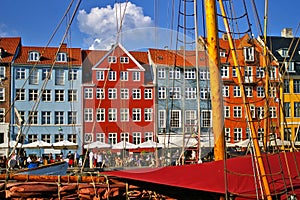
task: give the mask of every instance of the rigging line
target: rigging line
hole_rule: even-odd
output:
[[[259,17],[256,4],[255,1],[256,0],[251,0],[252,8],[254,13],[256,24],[258,30],[258,34],[261,35],[263,34],[263,31],[261,23],[259,19]]]
[[[123,22],[125,18],[126,12],[126,11],[128,4],[128,2],[130,1],[126,0],[125,9],[124,7],[123,15],[119,17],[121,17],[120,21],[120,25],[117,33],[117,42],[119,42],[120,36],[121,30],[122,32]],[[121,14],[121,8],[120,10],[120,16]],[[121,7],[121,4],[120,5]]]

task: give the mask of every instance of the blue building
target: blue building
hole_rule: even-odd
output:
[[[81,48],[69,48],[64,44],[59,47],[30,47],[22,46],[20,52],[13,64],[11,73],[12,81],[11,87],[12,93],[12,106],[11,127],[10,140],[16,140],[19,132],[19,142],[25,144],[41,140],[49,143],[53,143],[65,140],[76,143],[78,147],[77,151],[81,153],[82,133],[81,89],[82,75],[82,69]],[[61,149],[55,150],[51,148],[47,149],[41,148],[39,154],[54,152],[55,154],[60,153]],[[37,149],[26,149],[27,154],[33,153],[37,154]],[[70,147],[61,147],[64,151],[68,150],[75,151],[74,146]]]

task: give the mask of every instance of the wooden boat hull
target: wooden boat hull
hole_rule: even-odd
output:
[[[37,167],[35,168],[26,169],[26,170],[17,171],[16,174],[20,174],[35,175],[65,175],[67,174],[68,164],[67,162],[58,162],[54,163]]]

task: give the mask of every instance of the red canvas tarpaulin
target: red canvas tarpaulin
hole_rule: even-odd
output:
[[[252,175],[257,172],[257,168],[255,162],[251,156],[244,156],[235,158],[227,159],[226,162],[222,161],[217,161],[205,163],[179,166],[171,166],[159,168],[147,168],[123,171],[118,171],[104,172],[108,175],[114,176],[122,178],[156,184],[160,184],[165,185],[196,190],[217,193],[225,194],[226,188],[228,192],[234,195],[247,197],[247,199],[252,198],[256,198],[257,191],[261,192],[258,176]],[[271,155],[263,155],[263,159],[270,188],[272,194],[279,193],[285,193],[285,190],[291,190],[292,187],[296,188],[300,186],[299,174],[298,167],[300,163],[300,153],[296,152],[289,152]]]

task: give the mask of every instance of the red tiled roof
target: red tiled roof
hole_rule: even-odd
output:
[[[0,48],[4,50],[5,52],[2,57],[2,59],[0,59],[0,63],[11,63],[13,60],[15,54],[18,47],[21,43],[21,38],[19,37],[0,37]]]
[[[33,64],[36,62],[28,61],[28,53],[31,51],[35,51],[39,52],[41,56],[40,61],[36,64],[41,65],[52,65],[56,57],[56,52],[57,54],[58,47],[50,47],[44,48],[46,47],[23,46],[18,56],[15,61],[16,64]],[[67,48],[66,45],[62,45],[60,52],[66,52],[68,55],[68,65],[79,66],[83,65],[82,64],[81,53],[81,49],[79,48]],[[66,65],[66,63],[64,63],[56,62],[55,65]]]
[[[129,52],[141,65],[145,64],[149,64],[148,55],[148,53],[147,52],[143,52],[131,51],[133,52]]]

